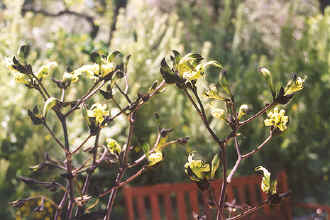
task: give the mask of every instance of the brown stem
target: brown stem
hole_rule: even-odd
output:
[[[193,87],[192,90],[195,97],[199,105],[199,109],[193,99],[190,97],[189,99],[192,103],[196,110],[199,114],[205,126],[210,134],[214,140],[218,145],[221,151],[220,154],[221,162],[222,160],[223,180],[224,180],[222,184],[221,189],[219,201],[217,206],[218,210],[217,211],[218,213],[217,218],[222,217],[223,215],[222,209],[223,210],[225,194],[227,182],[225,181],[226,179],[226,174],[227,168],[226,161],[225,142],[220,140],[211,128],[210,128],[203,105],[198,95],[196,87]],[[186,88],[184,88],[185,91],[189,98],[189,94]]]
[[[122,110],[122,109],[120,105],[118,103],[114,98],[113,96],[112,99],[111,99],[116,106],[120,109],[121,112]]]
[[[77,17],[84,19],[90,24],[91,28],[90,35],[93,40],[97,35],[99,28],[99,27],[95,22],[93,17],[85,14],[73,11],[72,11],[68,9],[63,10],[56,13],[52,13],[42,9],[39,9],[39,10],[32,7],[25,7],[21,10],[24,12],[31,12],[35,14],[41,14],[48,17],[59,17],[65,15],[69,15]]]
[[[258,117],[263,114],[268,110],[270,109],[277,104],[276,102],[272,102],[272,103],[267,105],[257,113],[246,120],[239,123],[238,129],[239,128],[247,124]]]
[[[239,145],[238,140],[236,135],[234,139],[235,141],[235,147],[238,158],[233,168],[227,178],[227,182],[230,183],[232,178],[238,167],[242,159],[242,157],[239,147]]]
[[[69,116],[72,112],[79,108],[80,104],[84,103],[87,100],[97,92],[105,83],[105,81],[101,81],[103,82],[98,86],[97,86],[100,81],[98,81],[92,86],[94,87],[90,88],[88,92],[77,102],[75,106],[70,109],[65,115],[64,113],[64,117],[65,117]]]
[[[123,186],[127,184],[132,181],[139,176],[145,171],[147,167],[145,166],[143,167],[137,172],[133,175],[128,178],[124,181],[121,182],[117,185],[113,187],[112,188],[107,190],[98,196],[100,198],[101,198],[112,192],[114,189],[118,189]]]
[[[67,215],[69,219],[72,217],[72,211],[74,204],[74,192],[72,178],[73,177],[72,172],[72,162],[71,158],[72,156],[70,152],[70,148],[69,144],[68,133],[66,122],[66,119],[60,111],[54,110],[56,113],[58,117],[61,122],[62,127],[64,136],[65,143],[64,145],[66,153],[66,165],[68,177],[67,178],[68,186],[67,190],[69,193],[69,200],[68,211]]]
[[[63,208],[68,195],[68,194],[67,190],[64,194],[64,195],[59,205],[56,210],[54,218],[54,220],[58,220],[58,219],[61,215],[62,210]]]
[[[73,155],[78,152],[81,148],[82,147],[83,147],[88,140],[93,136],[90,134],[75,150],[73,150],[71,154]]]
[[[54,139],[63,150],[67,150],[66,149],[61,141],[56,137],[55,133],[51,130],[45,120],[43,123],[43,124],[49,132]]]
[[[135,116],[135,112],[131,112],[129,116],[129,120],[130,124],[128,137],[127,139],[126,148],[123,154],[123,160],[122,165],[119,170],[119,172],[116,178],[115,185],[118,185],[120,182],[127,168],[128,151],[129,152],[130,151],[130,147],[133,136],[134,128]],[[117,188],[111,190],[111,193],[109,197],[107,206],[106,210],[106,214],[104,218],[104,220],[108,220],[110,219],[110,215],[112,211],[112,209],[118,190]]]
[[[260,205],[247,210],[248,211],[245,211],[242,213],[235,216],[231,218],[226,219],[228,220],[232,220],[241,219],[243,217],[255,212],[260,209],[264,207],[266,205],[267,205],[268,200],[266,201],[265,201]]]
[[[119,84],[115,83],[116,88],[118,89],[121,94],[125,97],[129,104],[130,103],[131,105],[132,102],[128,96],[128,94],[123,91],[118,85]]]
[[[272,136],[272,130],[270,130],[270,134],[269,135],[262,144],[260,144],[257,148],[246,154],[242,155],[242,159],[244,159],[254,154],[259,151],[271,140]]]
[[[100,130],[99,130],[96,135],[95,140],[93,151],[93,159],[92,164],[88,171],[86,179],[84,183],[84,185],[81,194],[83,196],[88,193],[88,188],[90,180],[92,174],[96,168],[96,161],[97,151],[99,139],[100,134]],[[82,214],[83,209],[84,208],[79,206],[77,210],[76,211],[75,216],[78,216]]]
[[[65,98],[65,90],[63,87],[61,90],[61,99],[60,99],[62,103],[64,102]]]
[[[128,168],[131,168],[136,166],[142,162],[146,157],[146,154],[143,154],[141,157],[134,161],[130,164],[128,164]],[[152,149],[151,150],[151,151],[156,148],[156,147],[159,143],[160,142],[161,136],[160,132],[158,132],[158,135],[154,145]]]

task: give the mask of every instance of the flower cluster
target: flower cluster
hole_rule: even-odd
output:
[[[204,75],[207,66],[213,65],[220,68],[222,66],[215,61],[210,61],[206,63],[201,63],[201,62],[203,58],[198,54],[189,53],[187,55],[180,59],[177,68],[179,76],[189,81],[196,80]]]
[[[247,114],[248,109],[248,105],[246,104],[244,104],[240,106],[238,115],[238,119],[240,119],[245,115]]]
[[[208,175],[211,170],[210,165],[210,164],[202,160],[195,160],[193,159],[194,153],[190,153],[188,157],[188,162],[184,165],[185,169],[185,173],[189,176],[192,181],[197,181],[197,182],[204,179],[208,179]]]
[[[104,120],[105,117],[110,115],[110,113],[107,109],[107,107],[104,103],[104,105],[100,104],[93,104],[90,110],[87,110],[87,116],[91,118],[95,118],[97,124],[100,125],[101,125]]]
[[[268,119],[265,119],[264,122],[265,126],[272,126],[276,127],[280,129],[280,131],[283,131],[287,129],[287,127],[286,125],[288,121],[288,116],[285,116],[285,110],[283,110],[283,109],[279,111],[278,107],[275,107],[273,110],[268,113]]]
[[[99,77],[104,77],[106,76],[115,70],[115,65],[114,63],[96,64],[97,63],[93,64],[84,65],[76,70],[71,74],[75,77],[85,74],[88,78],[95,79],[96,79]]]
[[[303,89],[303,85],[306,78],[302,79],[304,78],[298,77],[294,77],[294,79],[289,81],[287,85],[286,84],[285,92],[284,96],[287,96],[295,93]]]
[[[58,66],[59,65],[55,62],[50,62],[40,67],[36,75],[38,79],[42,79],[49,75],[50,72]]]
[[[266,193],[271,194],[271,195],[276,194],[277,190],[277,180],[271,180],[271,173],[265,168],[261,166],[259,166],[255,168],[255,171],[258,172],[258,171],[262,172],[263,177],[262,179],[261,186],[261,190]]]
[[[163,160],[163,155],[161,151],[159,150],[157,151],[155,151],[147,155],[147,158],[149,162],[149,166],[153,166]]]
[[[178,83],[180,84],[186,82],[193,82],[201,77],[205,74],[205,71],[208,66],[214,66],[221,69],[223,67],[215,61],[210,61],[206,63],[202,62],[203,58],[200,54],[196,53],[189,53],[183,57],[181,57],[180,53],[176,51],[173,51],[174,56],[171,57],[172,61],[172,67],[168,66],[166,59],[164,58],[161,63],[161,67],[160,71],[165,81],[170,84],[173,83]]]
[[[120,144],[115,140],[111,138],[108,138],[107,141],[107,146],[110,153],[113,154],[119,155],[120,154],[122,149],[121,148]]]

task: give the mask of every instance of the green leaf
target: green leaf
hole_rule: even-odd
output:
[[[142,145],[142,149],[144,153],[144,154],[148,155],[151,148],[149,144],[147,143],[146,143]]]
[[[45,103],[43,111],[43,117],[45,117],[48,111],[56,105],[57,101],[57,99],[53,97],[50,97],[50,99],[49,97]]]
[[[261,166],[259,166],[255,168],[255,171],[261,171],[263,175],[262,181],[261,184],[261,190],[266,193],[272,193],[273,190],[274,192],[274,188],[271,188],[271,174],[267,169]],[[273,186],[278,184],[277,183],[272,183],[273,185],[272,187],[275,187]],[[276,192],[276,187],[275,189],[275,194]]]
[[[117,51],[115,51],[108,55],[107,60],[107,62],[112,62],[116,64],[116,65],[120,65],[124,62],[123,59],[124,56],[123,55],[121,52],[116,50]]]
[[[87,113],[87,109],[86,104],[83,104],[82,107],[82,114],[84,119],[87,123],[88,127],[90,127],[91,123],[90,121]]]
[[[273,98],[275,98],[276,94],[276,91],[273,84],[272,74],[271,73],[267,68],[263,67],[259,68],[259,71],[262,75],[266,81],[269,88],[270,88]]]
[[[220,164],[220,160],[219,155],[220,154],[216,153],[213,158],[212,160],[211,175],[211,179],[213,179],[215,175],[216,171],[218,168]]]
[[[206,97],[204,98],[215,99],[221,101],[225,101],[226,99],[226,98],[217,94],[217,92],[215,88],[210,88],[206,90],[202,93],[202,96]]]
[[[170,84],[174,83],[178,81],[178,75],[177,77],[168,65],[164,57],[161,62],[161,66],[160,70],[161,74],[163,77],[166,83]]]
[[[221,71],[219,75],[219,81],[220,85],[226,94],[230,96],[231,98],[232,94],[229,87],[229,83],[227,79],[226,73],[225,71]]]
[[[18,53],[18,57],[22,60],[24,61],[28,56],[30,52],[30,45],[23,45],[19,47]]]

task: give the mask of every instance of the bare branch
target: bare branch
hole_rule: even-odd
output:
[[[232,178],[238,167],[242,159],[241,153],[240,152],[238,140],[236,135],[234,139],[235,141],[235,145],[236,151],[238,158],[233,168],[227,178],[227,182],[230,183]]]
[[[270,103],[272,104],[268,104],[262,109],[257,113],[246,120],[239,123],[239,127],[237,128],[239,128],[247,124],[258,117],[263,114],[268,110],[270,109],[278,103],[275,102]]]
[[[272,135],[272,131],[270,128],[270,133],[269,135],[262,144],[260,144],[257,148],[246,154],[242,155],[243,160],[244,159],[254,154],[262,149],[271,139],[273,134]]]
[[[95,23],[95,18],[91,16],[78,12],[67,9],[60,11],[59,11],[56,13],[49,12],[43,9],[36,9],[31,6],[27,7],[23,7],[22,9],[22,13],[31,12],[35,14],[40,14],[47,17],[58,17],[66,15],[73,16],[84,19],[85,20],[89,23],[91,27],[90,34],[91,38],[94,39],[96,37],[99,30],[99,26]]]

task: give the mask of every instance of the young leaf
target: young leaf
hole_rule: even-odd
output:
[[[220,162],[219,155],[220,154],[216,153],[213,158],[212,160],[211,175],[211,179],[213,179],[215,175],[217,169],[218,169]]]
[[[53,97],[50,97],[50,99],[49,97],[45,103],[43,111],[43,117],[45,117],[48,111],[56,105],[57,101],[57,99]]]

